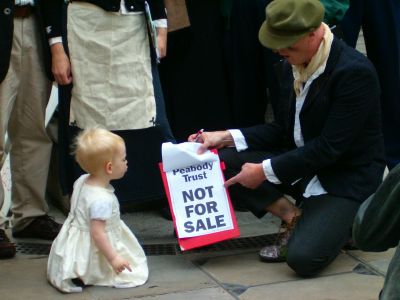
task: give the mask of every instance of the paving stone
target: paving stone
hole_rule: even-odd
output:
[[[162,217],[159,211],[141,211],[143,212],[126,213],[122,214],[121,218],[132,231],[141,243],[160,243],[158,244],[167,243],[177,243],[176,239],[173,234],[173,222],[165,219]]]
[[[378,273],[374,271],[376,270],[371,269],[369,266],[362,263],[358,263],[353,269],[353,272],[357,274],[370,275],[381,275]]]
[[[0,260],[0,299],[5,300],[37,299],[44,300],[52,300],[65,299],[66,296],[57,290],[48,283],[46,277],[47,257],[22,257],[17,255],[17,258],[6,260]],[[95,300],[86,290],[82,293],[69,295],[67,299],[76,300]]]
[[[238,284],[247,286],[251,285],[266,284],[277,282],[299,280],[300,278],[288,267],[286,263],[264,263],[259,261],[258,252],[255,253],[213,258],[208,259],[201,267],[215,279],[224,284]],[[336,274],[346,272],[351,272],[358,263],[359,262],[346,255],[340,254],[336,260],[321,273],[321,275]]]
[[[195,300],[205,300],[203,299],[212,300],[231,300],[236,298],[232,296],[222,288],[206,288],[208,289],[203,289],[191,291],[176,293],[165,294],[163,295],[152,296],[140,298],[140,300],[188,300],[186,299]]]
[[[101,300],[126,299],[153,295],[156,296],[171,293],[176,293],[200,289],[217,287],[216,282],[182,256],[149,256],[148,259],[150,276],[148,281],[145,285],[130,289],[114,289],[103,287],[94,287],[88,288],[89,292],[93,295],[95,299]]]
[[[388,266],[396,250],[396,248],[392,248],[388,250],[383,252],[366,252],[358,250],[356,250],[348,251],[349,255],[351,255],[363,262],[366,263],[378,271],[383,274],[386,274]]]
[[[301,300],[376,300],[383,285],[383,277],[379,276],[364,275],[360,275],[352,273],[346,273],[337,275],[320,277],[312,279],[305,279],[289,282],[264,285],[250,288],[240,296],[240,299],[247,300],[271,299],[276,300],[286,300],[290,299]]]

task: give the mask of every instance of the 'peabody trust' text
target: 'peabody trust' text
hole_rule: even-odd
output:
[[[213,167],[213,163],[211,162],[205,162],[207,163],[196,165],[194,165],[189,167],[178,169],[174,169],[173,171],[173,175],[180,174],[182,174],[183,179],[184,178],[185,182],[189,182],[203,179],[207,179],[207,175],[205,170],[209,170],[211,171]],[[193,175],[189,175],[188,173],[194,172],[198,172],[196,171],[204,171],[200,173]]]

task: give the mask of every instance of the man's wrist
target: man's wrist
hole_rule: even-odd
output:
[[[276,175],[272,167],[271,163],[271,159],[267,159],[262,162],[262,166],[264,173],[265,176],[268,181],[275,184],[281,184],[281,182],[277,176]]]
[[[232,146],[235,146],[238,152],[246,150],[248,147],[245,138],[240,130],[236,129],[228,129],[229,132],[232,137],[233,142]]]
[[[50,49],[53,56],[63,54],[65,53],[64,48],[62,43],[56,43],[52,45],[51,45]]]
[[[49,38],[49,40],[48,41],[50,46],[54,45],[55,44],[62,43],[62,37],[60,36],[58,37]]]

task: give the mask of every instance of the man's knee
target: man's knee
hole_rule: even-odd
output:
[[[296,249],[292,248],[288,249],[287,259],[287,263],[289,267],[293,269],[299,276],[306,277],[314,276],[324,269],[337,255],[323,255],[317,251],[313,251],[308,248],[302,248],[300,247]]]

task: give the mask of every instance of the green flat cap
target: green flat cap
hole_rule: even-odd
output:
[[[319,27],[324,17],[324,8],[319,0],[273,0],[266,8],[266,21],[264,21],[259,31],[259,39],[262,45],[268,48],[275,50],[286,48],[294,44],[301,38]]]

